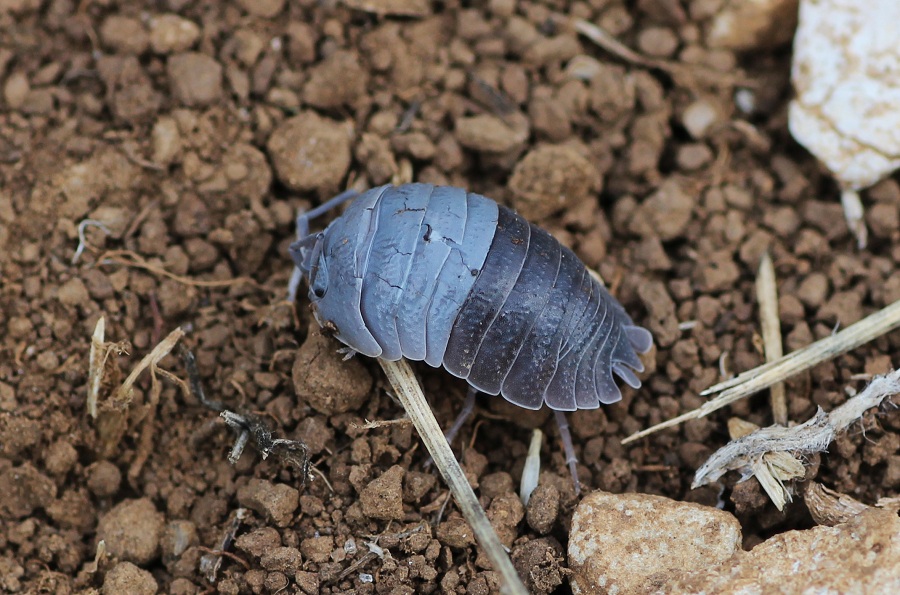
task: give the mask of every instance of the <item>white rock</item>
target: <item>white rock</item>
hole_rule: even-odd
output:
[[[754,593],[788,595],[797,593],[818,594],[846,593],[865,594],[879,594],[900,593],[900,520],[894,511],[871,509],[835,527],[820,526],[801,531],[790,531],[770,538],[747,552],[740,552],[724,563],[698,572],[683,575],[681,579],[667,584],[658,592],[667,593],[715,593],[721,595],[744,595]]]
[[[582,499],[573,517],[568,549],[569,565],[572,570],[571,584],[574,595],[586,594],[643,593],[650,592],[690,571],[705,569],[722,563],[741,550],[742,537],[739,523],[732,515],[717,509],[692,503],[678,502],[659,496],[644,494],[614,494],[595,492]]]
[[[900,21],[900,3],[896,0],[803,0],[800,7],[799,24],[795,38],[792,77],[797,97],[789,106],[789,127],[794,138],[820,159],[832,172],[845,190],[858,190],[874,184],[900,167],[900,39],[897,32]]]

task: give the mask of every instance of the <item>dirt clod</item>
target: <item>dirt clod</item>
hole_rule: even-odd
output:
[[[349,166],[351,157],[350,142],[354,127],[349,123],[341,123],[318,116],[315,112],[307,111],[285,121],[277,128],[269,139],[267,147],[279,180],[292,189],[297,191],[317,189],[322,193],[334,192],[338,187]]]
[[[319,412],[328,415],[353,411],[361,407],[368,395],[372,384],[372,378],[367,369],[356,359],[344,361],[342,354],[338,353],[336,343],[314,330],[297,352],[293,368],[294,387],[298,398]]]
[[[359,494],[359,498],[363,513],[368,517],[381,520],[399,520],[403,518],[402,483],[405,472],[403,468],[398,465],[394,465],[363,488]]]
[[[100,517],[97,529],[97,540],[105,540],[107,552],[114,557],[140,565],[148,564],[159,555],[159,546],[165,518],[148,498],[125,500]]]
[[[549,533],[553,527],[559,514],[560,498],[559,491],[552,485],[539,485],[532,493],[526,508],[526,519],[529,526],[538,534],[545,535]]]
[[[12,519],[24,518],[32,514],[35,510],[48,507],[56,496],[57,490],[56,486],[52,480],[41,473],[30,464],[26,463],[17,467],[8,467],[0,472],[0,514],[3,518]]]
[[[509,183],[513,196],[513,205],[520,214],[530,220],[540,220],[560,211],[581,203],[588,198],[590,192],[599,189],[599,176],[597,171],[583,155],[573,147],[548,145],[537,148],[530,152],[516,165]]]
[[[241,505],[250,508],[270,519],[280,527],[288,525],[299,505],[299,491],[285,484],[271,482],[263,479],[251,479],[247,484],[238,488],[237,498]]]
[[[176,99],[186,106],[200,106],[215,103],[221,96],[223,91],[222,82],[222,66],[212,58],[204,54],[195,52],[185,52],[170,57],[167,66],[167,71],[172,92]]]
[[[102,595],[114,595],[124,593],[128,593],[136,595],[154,595],[158,590],[158,583],[150,572],[140,568],[131,562],[125,561],[119,563],[105,575],[101,591]]]

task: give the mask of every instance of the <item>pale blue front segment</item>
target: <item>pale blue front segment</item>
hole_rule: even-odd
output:
[[[310,287],[309,298],[313,304],[316,320],[322,325],[330,321],[337,327],[336,338],[360,353],[372,357],[379,357],[383,350],[368,329],[362,317],[360,306],[364,266],[371,242],[365,239],[372,236],[377,223],[375,216],[375,205],[387,187],[383,187],[370,190],[353,201],[342,216],[333,221],[323,232],[323,250],[316,264],[320,267],[317,275],[327,272],[324,297],[318,298]]]
[[[435,187],[431,194],[420,236],[413,259],[414,264],[406,281],[404,294],[395,317],[402,353],[409,359],[417,361],[424,360],[427,354],[426,331],[426,316],[433,297],[437,277],[454,247],[462,244],[467,216],[466,190],[453,187]]]
[[[336,329],[336,337],[351,348],[367,356],[395,360],[405,357],[412,360],[424,360],[434,367],[441,365],[453,324],[484,262],[497,227],[498,207],[494,201],[458,188],[436,187],[426,184],[410,184],[399,187],[385,186],[369,190],[354,201],[343,214],[324,230],[323,252],[318,262],[321,272],[328,274],[325,294],[318,298],[311,289],[309,297],[315,306],[317,320],[321,323],[331,322]]]

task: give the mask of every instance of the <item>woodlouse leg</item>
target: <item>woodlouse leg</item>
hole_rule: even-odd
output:
[[[473,387],[469,387],[463,406],[452,425],[444,434],[448,444],[452,444],[452,442],[465,423],[472,414],[474,410],[476,402],[476,397],[479,391]],[[433,460],[429,457],[428,461],[425,461],[424,468],[428,468],[433,464]]]
[[[476,397],[479,391],[471,386],[468,390],[463,406],[453,424],[445,433],[448,443],[452,443],[456,435],[468,419],[473,413],[476,402]]]
[[[310,240],[309,225],[311,220],[356,197],[359,192],[350,189],[330,199],[321,205],[308,211],[298,211],[296,219],[296,240],[291,247],[291,252],[298,252],[307,246],[315,243],[315,239]],[[296,300],[297,290],[303,275],[303,270],[295,263],[288,285],[288,301],[292,303]]]
[[[567,419],[564,411],[554,411],[556,421],[558,426],[566,457],[566,461],[573,479],[576,495],[581,494],[581,486],[578,478],[577,467],[577,458],[574,451],[574,447]]]

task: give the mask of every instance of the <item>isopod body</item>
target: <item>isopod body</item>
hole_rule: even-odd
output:
[[[309,281],[309,294],[317,321],[333,329],[336,337],[351,349],[368,356],[396,360],[402,357],[442,367],[480,391],[502,397],[524,408],[537,409],[544,404],[557,411],[591,409],[622,398],[613,373],[635,389],[641,385],[635,374],[644,368],[637,354],[648,350],[653,342],[649,332],[635,324],[622,307],[590,273],[576,255],[546,232],[495,201],[459,188],[417,184],[377,187],[362,194],[322,232],[305,235],[306,219],[301,227],[304,236],[291,247],[292,257]]]

